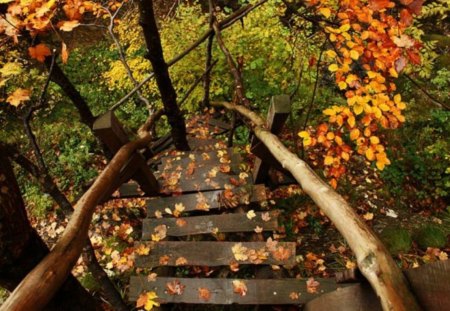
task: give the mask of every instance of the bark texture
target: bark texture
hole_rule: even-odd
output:
[[[333,223],[346,240],[357,258],[358,266],[380,299],[384,310],[409,311],[421,310],[412,292],[406,279],[385,247],[376,235],[361,219],[344,199],[325,182],[302,160],[286,148],[276,136],[266,129],[266,121],[254,112],[242,106],[229,103],[223,102],[214,104],[238,112],[252,122],[255,135],[270,151],[283,167],[291,173],[304,190]]]
[[[21,281],[49,252],[48,248],[31,226],[28,220],[21,194],[10,163],[4,152],[0,152],[0,286],[12,291],[16,288]],[[49,298],[46,305],[43,305],[41,309],[53,311],[54,310],[100,310],[100,303],[93,298],[78,282],[69,272],[62,280],[62,286],[55,294],[53,298]],[[27,310],[37,310],[33,305]],[[33,290],[29,295],[36,295]],[[6,307],[5,310],[11,310]]]
[[[167,64],[164,59],[162,47],[159,32],[157,27],[153,9],[153,0],[139,0],[140,24],[142,27],[148,52],[147,57],[151,62],[156,80],[164,107],[164,110],[171,128],[171,134],[175,145],[178,150],[190,150],[186,136],[186,127],[184,118],[177,104],[177,96],[170,77]]]

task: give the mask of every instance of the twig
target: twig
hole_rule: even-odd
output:
[[[227,28],[234,24],[237,21],[244,17],[252,11],[268,1],[269,0],[261,0],[255,4],[251,4],[237,11],[220,22],[219,25],[222,30]],[[171,60],[167,62],[167,66],[169,67],[173,65],[182,59],[207,39],[214,31],[211,27],[201,37],[182,52]],[[153,72],[143,80],[127,94],[108,110],[113,111],[119,107],[123,104],[137,91],[155,76]]]
[[[208,76],[213,67],[217,64],[218,60],[217,60],[210,64],[209,66],[201,76],[197,78],[193,84],[191,86],[188,91],[184,94],[183,98],[179,101],[179,106],[181,107],[184,102],[185,102],[192,92],[201,81],[204,80],[205,77]]]
[[[420,85],[419,86],[418,82],[411,78],[410,75],[406,74],[403,75],[412,83],[417,87],[418,87],[420,91],[421,91],[436,105],[443,109],[450,110],[450,106],[440,101],[432,95]]]
[[[120,10],[123,6],[123,2],[120,7],[112,14],[110,10],[106,9],[110,17],[110,22],[107,28],[109,34],[117,48],[119,55],[119,57],[126,71],[129,78],[132,82],[135,87],[139,84],[134,77],[131,69],[128,63],[123,49],[117,37],[114,33],[114,22]],[[143,96],[140,90],[136,90],[136,94],[137,94],[140,101],[144,104],[150,109],[151,105],[149,101]]]

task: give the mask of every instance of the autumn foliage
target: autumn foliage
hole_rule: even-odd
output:
[[[406,34],[407,28],[412,24],[413,16],[420,13],[422,0],[393,2],[385,0],[372,0],[368,2],[357,0],[341,0],[336,7],[328,1],[313,0],[308,2],[324,17],[323,28],[331,48],[325,52],[329,62],[328,70],[333,74],[338,88],[346,98],[346,105],[332,105],[322,112],[329,119],[315,128],[298,133],[303,139],[303,146],[314,153],[320,152],[325,168],[325,173],[331,180],[331,184],[336,187],[337,181],[346,171],[346,165],[354,153],[362,155],[370,162],[374,162],[379,170],[390,164],[385,148],[380,139],[380,129],[396,129],[406,120],[402,112],[407,106],[396,92],[395,80],[408,64],[420,65],[419,49],[422,45]]]

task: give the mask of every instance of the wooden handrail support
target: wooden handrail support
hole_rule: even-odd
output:
[[[141,189],[149,196],[153,196],[159,194],[159,185],[155,177],[147,164],[145,159],[139,151],[135,151],[126,164],[122,167],[119,178],[111,182],[109,187],[101,201],[107,200],[118,187],[130,179],[134,179],[139,184]],[[115,154],[121,147],[129,142],[128,136],[125,131],[120,122],[115,116],[113,111],[108,111],[96,119],[93,125],[93,129],[96,134],[113,154]]]
[[[253,175],[254,184],[266,183],[270,167],[273,167],[281,171],[285,172],[285,171],[264,144],[259,141],[256,136],[253,136],[251,146],[251,152],[257,156],[254,166]],[[291,111],[291,105],[289,95],[278,95],[272,97],[270,106],[268,112],[266,125],[268,130],[275,135],[278,135],[281,131]]]

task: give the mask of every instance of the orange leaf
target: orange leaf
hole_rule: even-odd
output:
[[[28,49],[30,57],[39,61],[40,62],[44,62],[46,57],[51,55],[51,52],[47,45],[41,43],[33,47],[29,47]]]
[[[167,294],[172,295],[182,295],[184,291],[185,287],[185,285],[181,284],[179,280],[174,280],[174,281],[166,283],[166,288]]]
[[[206,288],[198,288],[198,294],[199,298],[200,298],[205,301],[209,301],[211,297],[211,295],[210,291]]]
[[[237,280],[232,280],[233,288],[234,293],[238,294],[241,296],[245,296],[248,290],[246,285],[243,281]]]
[[[61,57],[63,64],[66,64],[68,60],[69,55],[67,47],[67,45],[63,42],[62,44]]]

